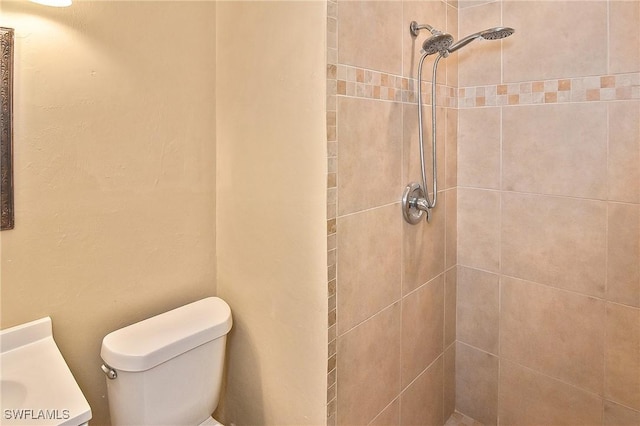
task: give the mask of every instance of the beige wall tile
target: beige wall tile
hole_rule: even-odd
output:
[[[400,398],[397,398],[378,415],[368,426],[391,426],[400,425]]]
[[[640,101],[627,101],[625,102],[613,102],[608,104],[609,112],[608,172],[609,184],[609,190],[608,195],[610,200],[633,202],[640,202],[640,162],[640,132],[638,128],[640,119]]]
[[[446,119],[446,134],[445,157],[445,179],[444,188],[449,189],[457,186],[458,154],[458,119],[459,115],[457,109],[447,108],[445,113]]]
[[[340,215],[390,203],[399,200],[401,193],[401,170],[402,146],[401,142],[402,120],[402,106],[395,103],[341,97],[338,101],[338,128],[340,142],[338,146],[338,211]]]
[[[458,6],[460,9],[470,7],[477,6],[495,1],[496,0],[459,0],[458,2]]]
[[[497,425],[498,401],[498,358],[494,356],[458,342],[456,348],[456,410],[477,420],[486,425]]]
[[[628,307],[607,302],[606,337],[606,370],[605,375],[606,379],[605,392],[606,398],[622,404],[640,411],[640,309]]]
[[[459,114],[458,147],[458,185],[491,189],[499,189],[501,184],[500,180],[501,144],[501,108],[473,108],[471,109],[460,109]]]
[[[638,22],[640,22],[640,2],[636,1],[612,1],[609,2],[609,72],[612,74],[617,73],[636,72],[640,71],[640,31],[638,31]]]
[[[502,250],[501,257],[503,274],[599,297],[604,297],[606,241],[606,204],[602,202],[565,198],[509,193],[502,193]]]
[[[401,316],[400,303],[397,303],[338,338],[338,391],[337,402],[338,424],[347,425],[358,425],[370,423],[400,392],[400,332]]]
[[[338,6],[338,59],[340,63],[397,74],[401,74],[402,60],[402,44],[399,31],[402,24],[402,1],[339,1]]]
[[[456,391],[455,387],[456,381],[455,367],[456,359],[456,345],[452,344],[445,350],[444,357],[444,420],[448,419],[453,413],[455,410],[455,397]]]
[[[503,276],[501,289],[500,343],[502,359],[507,359],[601,395],[603,388],[605,302],[601,300]]]
[[[445,269],[452,267],[457,264],[457,190],[453,189],[445,192],[444,196],[446,208],[445,246],[446,244],[445,252]]]
[[[499,275],[464,267],[459,267],[457,277],[457,339],[463,342],[498,356],[499,328]]]
[[[593,103],[521,106],[517,108],[504,108],[503,116],[503,188],[507,190],[603,199],[606,195],[607,157],[607,106],[603,103]]]
[[[501,83],[501,41],[487,41],[479,39],[462,48],[452,55],[457,55],[458,63],[458,81],[459,87]],[[468,35],[490,28],[500,26],[501,18],[501,2],[493,2],[474,7],[459,9],[459,37],[456,41]]]
[[[337,321],[339,334],[343,333],[401,298],[400,278],[401,270],[401,224],[402,218],[397,204],[395,204],[338,218],[338,271],[340,282],[337,287],[338,315]]]
[[[608,236],[607,253],[608,257],[607,268],[607,299],[612,301],[634,306],[640,307],[640,205],[609,203],[608,208]]]
[[[636,426],[640,424],[640,411],[635,411],[609,401],[605,401],[604,406],[604,419],[603,426]]]
[[[504,1],[503,6],[503,19],[505,26],[513,27],[517,32],[504,42],[504,82],[513,82],[607,74],[607,2],[603,1]],[[575,23],[589,23],[580,25]]]
[[[458,192],[458,261],[460,265],[497,272],[499,268],[500,232],[500,193],[492,191],[460,188]]]
[[[508,361],[501,360],[500,369],[500,423],[506,425],[538,426],[543,425],[563,425],[598,426],[602,424],[602,400],[593,394],[543,375]]]
[[[422,184],[418,137],[418,111],[416,105],[403,104],[403,182],[417,182]],[[446,167],[445,156],[447,127],[446,120],[446,109],[437,107],[437,137],[436,146],[438,191],[445,189],[445,175]],[[423,105],[423,138],[427,184],[430,194],[433,194],[432,179],[432,126],[431,107]]]
[[[403,243],[403,257],[402,286],[403,294],[406,294],[440,274],[444,271],[445,251],[446,201],[445,197],[440,197],[437,208],[433,211],[431,221],[427,223],[426,218],[417,224],[412,225],[403,220],[401,211],[397,208],[396,213],[402,221]]]
[[[433,221],[395,232],[393,219],[403,220],[396,201],[400,198],[403,186],[411,180],[420,181],[417,135],[417,109],[415,105],[341,98],[337,102],[338,143],[337,153],[338,275],[339,279],[337,303],[339,333],[346,333],[338,338],[338,381],[337,424],[398,424],[400,420],[400,383],[403,365],[417,371],[411,373],[413,379],[429,365],[424,359],[432,361],[442,354],[444,338],[444,276],[446,227],[455,228],[455,198],[448,214],[445,193],[441,192]],[[338,3],[339,63],[396,74],[415,75],[417,64],[411,60],[418,50],[410,50],[409,22],[413,19],[445,28],[446,5],[443,1],[415,2],[395,2],[345,1]],[[370,297],[359,285],[391,274],[387,266],[403,253],[400,267],[408,272],[402,277],[407,293],[436,277],[437,283],[431,283],[408,296],[401,307],[383,308],[395,300],[388,288],[375,289]],[[432,398],[439,407],[438,422],[442,423],[443,389],[443,367],[439,366],[438,381],[416,379],[402,406]],[[438,109],[438,181],[440,191],[447,189],[446,172],[455,174],[455,160],[452,166],[445,156],[448,144],[455,148],[455,138],[447,140],[448,127],[446,109]],[[392,362],[385,352],[391,346],[402,352],[401,339],[402,333],[424,335],[426,340],[416,338],[418,345],[404,351],[404,355],[416,363],[412,367],[409,361],[401,363],[401,354]],[[390,310],[404,318],[405,326],[388,333],[370,325]],[[431,107],[424,109],[425,149],[430,180]],[[380,207],[395,210],[396,216],[375,219],[373,215]],[[379,260],[370,245],[379,245],[392,259]],[[439,72],[439,83],[445,84],[447,63],[442,60]],[[386,373],[395,368],[398,376],[388,380],[380,375],[380,364]],[[379,232],[367,231],[390,226],[384,233],[393,243],[381,241]],[[346,224],[359,232],[342,236]],[[404,239],[400,250],[393,248],[397,237]],[[351,265],[345,264],[343,247],[349,247],[346,260],[351,257]],[[426,66],[424,76],[428,81],[431,77],[430,66]],[[363,23],[367,23],[374,31],[363,31]],[[418,37],[420,43],[428,36],[425,32]],[[438,345],[436,350],[428,345],[429,340]],[[350,281],[358,283],[355,289],[350,288]],[[366,319],[380,308],[385,310]],[[364,319],[364,321],[349,331],[345,331]],[[409,351],[415,351],[416,358],[411,358]],[[451,260],[455,266],[455,249]],[[433,12],[441,13],[442,17],[435,17]],[[376,330],[361,333],[362,329]],[[361,334],[356,340],[349,337]],[[372,215],[366,220],[364,213]],[[408,327],[420,324],[420,328]]]
[[[372,424],[439,424],[452,413],[457,398],[458,409],[489,424],[497,422],[498,358],[460,342],[453,345],[457,325],[448,314],[459,306],[458,339],[494,354],[498,347],[498,276],[487,271],[498,272],[634,306],[640,305],[640,282],[637,259],[640,242],[638,206],[580,199],[517,194],[466,188],[440,193],[434,221],[413,227],[403,223],[402,250],[389,249],[383,254],[405,252],[401,264],[404,295],[402,308],[388,308],[341,337],[340,341],[392,309],[402,317],[401,336],[388,334],[387,340],[402,342],[392,386],[409,386],[399,399],[397,389],[382,398],[372,390],[365,372],[353,373],[360,361],[342,363],[346,376],[362,375],[346,389],[353,399],[352,410],[342,403],[339,424],[367,422],[377,416]],[[450,32],[458,39],[458,22],[462,36],[500,24],[516,27],[515,35],[501,42],[476,41],[441,62],[437,81],[455,86],[494,84],[508,81],[539,80],[625,72],[639,63],[636,35],[628,26],[637,23],[637,2],[609,2],[610,55],[605,38],[592,37],[607,30],[607,2],[543,2],[491,2],[467,0],[451,6],[443,2],[340,2],[340,61],[415,78],[419,47],[428,34],[425,30],[415,41],[408,34],[408,22],[414,19]],[[636,125],[640,112],[638,102],[619,102],[504,108],[504,144],[501,148],[501,120],[498,108],[438,110],[438,177],[440,190],[464,186],[583,198],[640,203],[640,143]],[[565,419],[587,425],[602,422],[602,401],[591,392],[604,393],[605,323],[605,301],[506,277],[510,286],[503,291],[503,337],[503,362],[501,424],[565,424]],[[421,181],[418,160],[416,106],[339,99],[339,123],[340,149],[338,214],[342,215],[395,202],[399,197],[398,188],[411,181]],[[366,318],[384,307],[384,286],[363,299],[354,296],[342,306],[345,315]],[[605,425],[632,419],[638,412],[607,402],[604,413]],[[357,261],[352,274],[380,280],[379,262]],[[381,18],[394,24],[381,24],[375,42],[353,22],[374,22]],[[613,332],[608,357],[627,357],[628,349]],[[612,389],[617,398],[630,382],[616,379],[620,362],[611,368]],[[475,280],[454,268],[427,285],[419,287],[458,262],[483,279]],[[425,153],[430,154],[430,109],[425,107]],[[386,222],[370,221],[352,227],[380,229],[392,220],[390,212]],[[373,345],[379,338],[361,339],[361,345]],[[509,362],[506,358],[539,370],[542,374]],[[431,79],[429,57],[423,78]],[[422,375],[423,369],[438,356],[442,356]],[[576,19],[590,23],[576,29]],[[384,362],[383,371],[389,371],[391,363]],[[395,145],[401,136],[400,154]],[[354,225],[363,216],[353,215]],[[546,349],[531,351],[531,345]],[[441,372],[433,376],[436,364]]]
[[[451,55],[446,59],[447,71],[446,85],[453,87],[458,87],[458,55]],[[455,40],[459,40],[458,31],[458,19],[459,15],[457,7],[449,3],[447,6],[447,33],[451,34]]]
[[[441,425],[444,423],[443,416],[443,374],[444,366],[443,359],[441,356],[407,388],[403,392],[401,398],[401,421],[403,425]]]
[[[445,322],[444,327],[444,347],[447,348],[456,341],[456,318],[457,278],[457,268],[452,268],[445,273],[445,293],[444,318]]]
[[[406,387],[412,381],[443,352],[444,312],[444,274],[404,297],[402,301],[402,355],[401,359],[402,369],[402,387]]]

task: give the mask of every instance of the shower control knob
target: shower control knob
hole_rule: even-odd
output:
[[[430,218],[430,208],[422,208],[425,202],[423,190],[418,183],[413,182],[406,186],[403,194],[402,201],[403,217],[408,223],[414,225],[419,223],[426,211],[428,221]]]

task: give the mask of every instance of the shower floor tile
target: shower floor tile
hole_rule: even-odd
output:
[[[484,426],[483,424],[477,421],[458,412],[454,412],[446,422],[444,426]]]

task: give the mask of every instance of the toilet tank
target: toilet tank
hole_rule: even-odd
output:
[[[232,325],[231,309],[223,300],[216,297],[209,297],[142,321],[112,332],[103,339],[101,356],[106,366],[116,372],[116,378],[107,380],[110,415],[113,426],[128,425],[197,425],[208,418],[216,408],[219,397],[223,371],[226,337]]]

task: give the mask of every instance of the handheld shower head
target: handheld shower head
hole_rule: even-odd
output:
[[[512,35],[516,31],[512,28],[506,27],[495,27],[472,34],[460,40],[448,48],[448,52],[452,53],[470,43],[476,39],[481,38],[485,40],[498,40]]]
[[[486,40],[496,40],[500,39],[505,38],[513,34],[516,31],[512,28],[506,27],[496,27],[480,32],[481,37]]]

